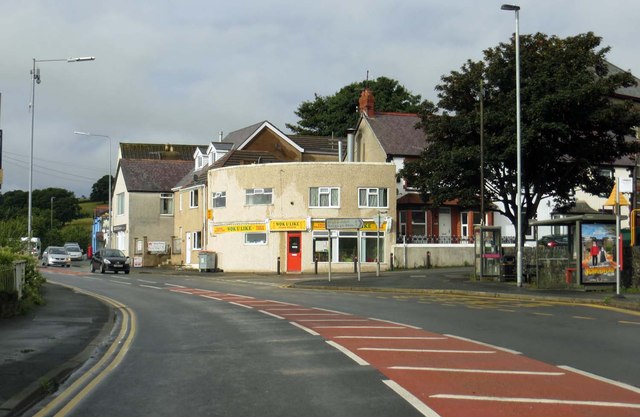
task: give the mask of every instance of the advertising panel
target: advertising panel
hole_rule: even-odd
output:
[[[582,271],[582,284],[589,284],[616,283],[616,228],[614,224],[608,224],[594,223],[594,224],[581,224],[582,248],[582,257],[581,261]]]

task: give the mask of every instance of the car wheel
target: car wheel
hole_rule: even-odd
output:
[[[130,271],[129,270],[125,270],[124,272],[125,274],[129,274]]]
[[[104,264],[103,265],[102,263],[100,272],[103,274],[107,271],[106,270]]]
[[[72,265],[68,264],[66,266],[67,268],[71,268],[69,267]]]
[[[93,274],[96,271],[95,266],[93,262],[91,262],[91,266],[90,269]]]
[[[114,274],[118,274],[118,270],[114,270],[114,272],[113,270]]]

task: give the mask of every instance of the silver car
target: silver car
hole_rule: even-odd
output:
[[[83,252],[79,245],[74,243],[65,243],[64,247],[68,253],[72,261],[78,260],[82,260],[83,258]]]
[[[68,253],[64,247],[56,246],[50,246],[45,249],[42,255],[42,266],[54,266],[58,265],[64,267],[71,267],[71,262],[70,257]]]

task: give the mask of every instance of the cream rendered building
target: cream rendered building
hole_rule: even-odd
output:
[[[388,269],[390,250],[395,241],[394,225],[396,193],[395,167],[392,163],[304,162],[274,162],[209,169],[207,185],[212,217],[207,224],[206,250],[216,252],[218,269],[236,272],[276,272],[279,264],[281,273],[314,273],[317,258],[319,274],[327,272],[330,264],[333,271],[354,271],[355,257],[359,252],[361,271],[375,271],[379,243],[381,268]],[[359,230],[351,229],[332,230],[330,242],[325,220],[334,218],[363,219],[363,228]],[[380,229],[375,226],[378,219],[382,223]]]

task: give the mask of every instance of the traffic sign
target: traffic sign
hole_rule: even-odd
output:
[[[359,229],[363,228],[364,224],[363,220],[360,218],[327,218],[326,221],[326,229],[330,230],[345,229]]]

